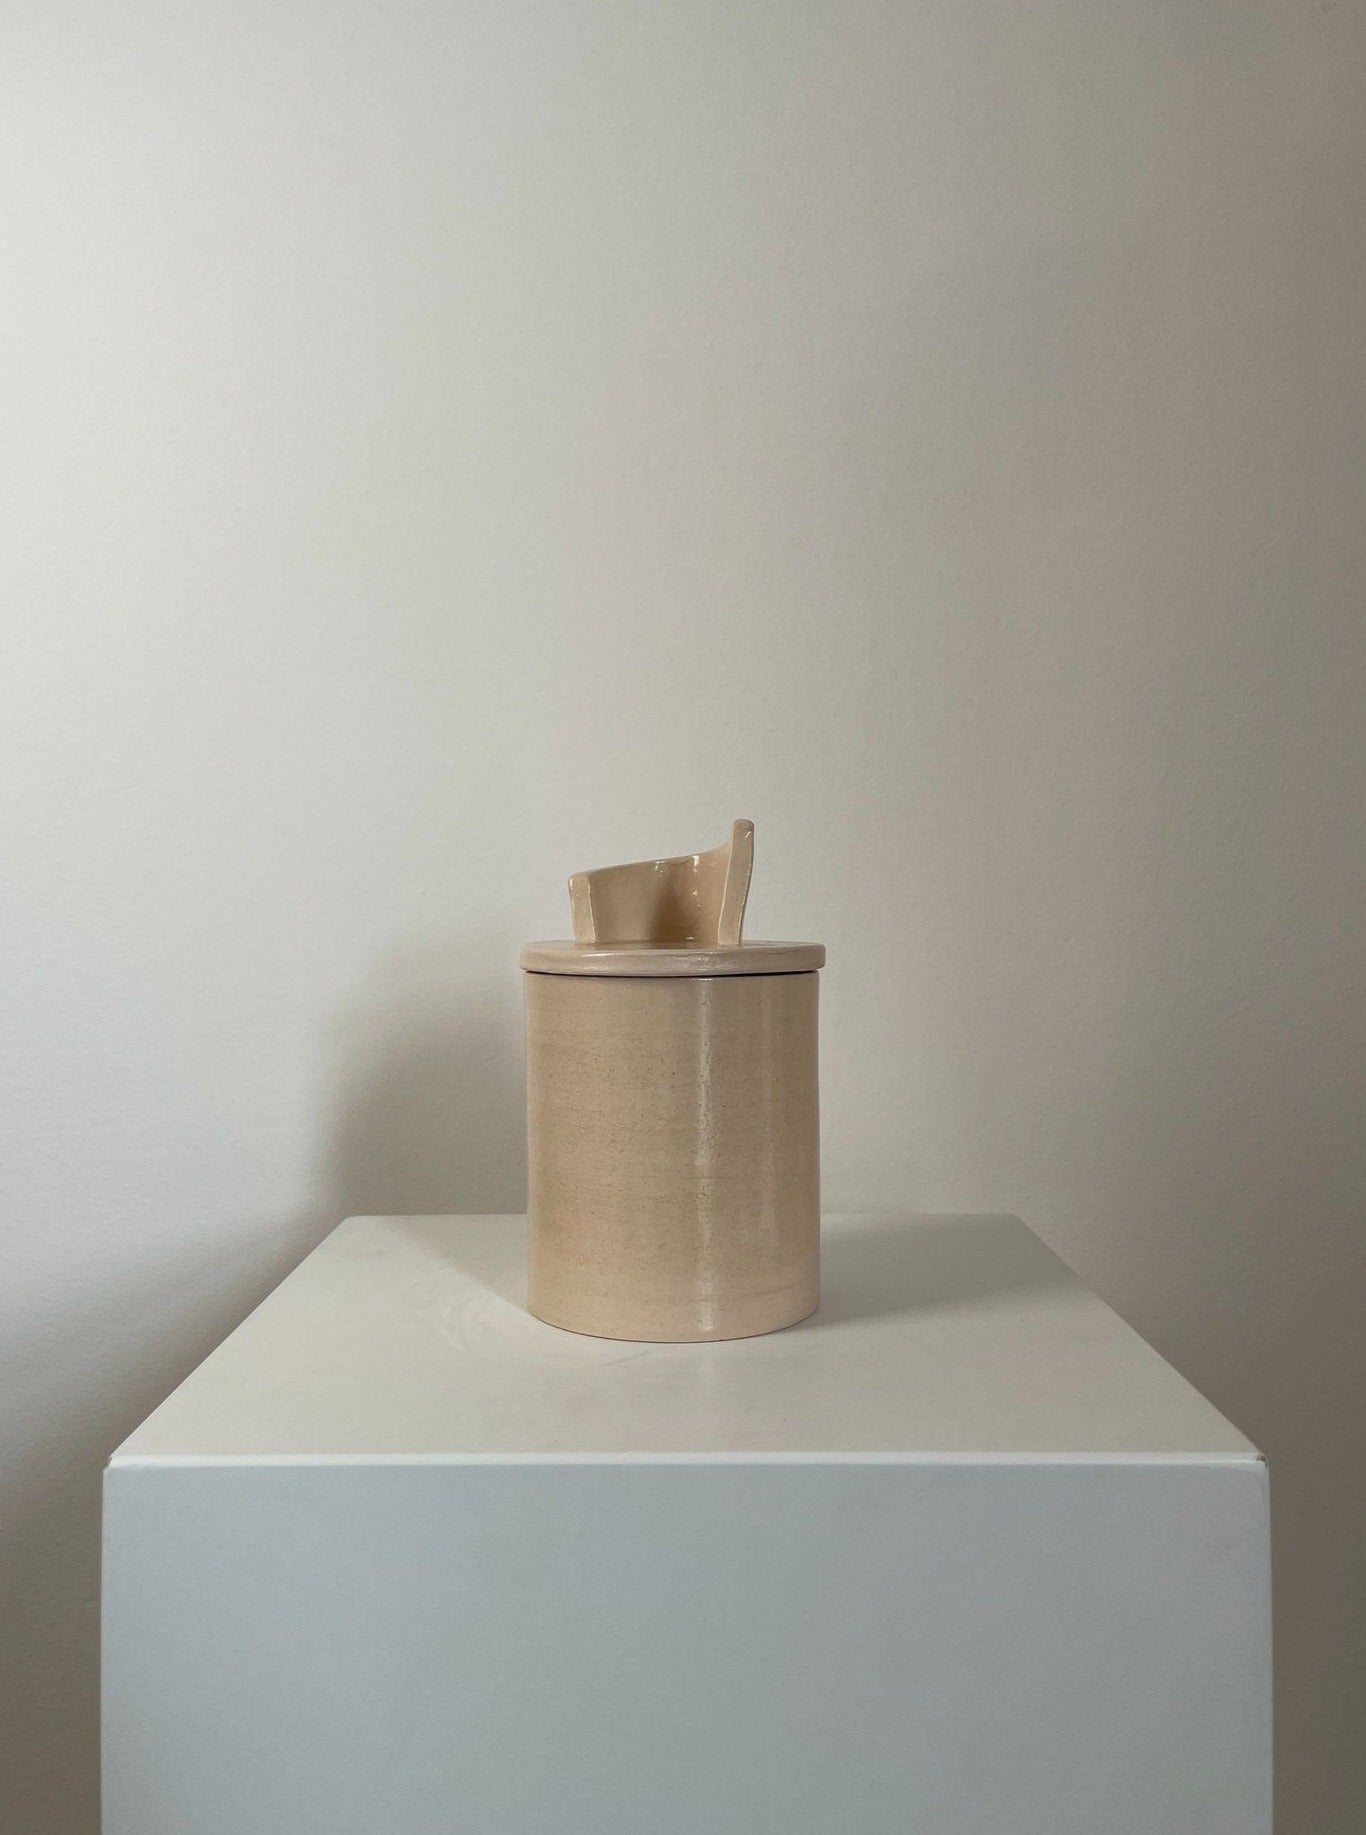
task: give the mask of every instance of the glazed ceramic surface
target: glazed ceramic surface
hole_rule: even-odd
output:
[[[688,1341],[741,1337],[778,1329],[810,1314],[818,1300],[819,1214],[816,972],[754,976],[620,979],[527,974],[529,1306],[538,1317],[575,1331],[633,1340]]]
[[[753,862],[753,823],[742,819],[733,822],[730,841],[704,853],[639,862],[575,874],[569,881],[575,940],[581,943],[717,944],[730,947],[740,942]]]
[[[739,1338],[779,1329],[813,1312],[819,1293],[818,973],[825,956],[821,945],[740,941],[753,857],[753,824],[739,821],[727,846],[704,853],[577,874],[570,882],[576,942],[529,944],[523,952],[527,1016],[529,1307],[538,1317],[569,1330],[603,1337],[662,1342]]]

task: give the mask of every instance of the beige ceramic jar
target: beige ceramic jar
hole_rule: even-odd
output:
[[[576,876],[571,885],[577,941],[528,945],[522,954],[527,1016],[529,1307],[537,1317],[568,1330],[616,1339],[677,1342],[737,1338],[776,1330],[808,1316],[817,1306],[819,1282],[818,973],[825,955],[821,945],[740,942],[753,828],[738,822],[730,844],[711,853]]]

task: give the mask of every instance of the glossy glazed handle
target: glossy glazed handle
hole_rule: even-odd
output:
[[[575,942],[589,944],[640,943],[666,945],[692,943],[734,948],[740,944],[753,864],[754,826],[749,820],[735,820],[728,843],[699,854],[629,863],[575,874],[568,881]]]

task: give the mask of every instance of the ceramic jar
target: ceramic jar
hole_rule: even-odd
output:
[[[690,912],[685,926],[703,935],[670,936],[662,911],[681,909],[673,894],[628,926],[647,935],[614,939],[581,931],[611,931],[610,911],[588,914],[589,874],[571,881],[578,942],[529,944],[522,954],[527,1026],[529,1309],[540,1319],[572,1331],[615,1339],[682,1342],[747,1337],[791,1325],[816,1309],[819,1286],[818,972],[826,955],[821,945],[716,941],[704,913]],[[709,862],[707,855],[639,864],[663,884],[659,869]],[[719,911],[726,895],[721,875],[708,902]]]

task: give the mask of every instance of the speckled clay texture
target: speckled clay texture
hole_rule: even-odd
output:
[[[819,1288],[818,973],[637,977],[525,973],[527,1015],[529,1307],[539,1318],[572,1331],[617,1339],[676,1342],[746,1337],[789,1326],[815,1310]]]

